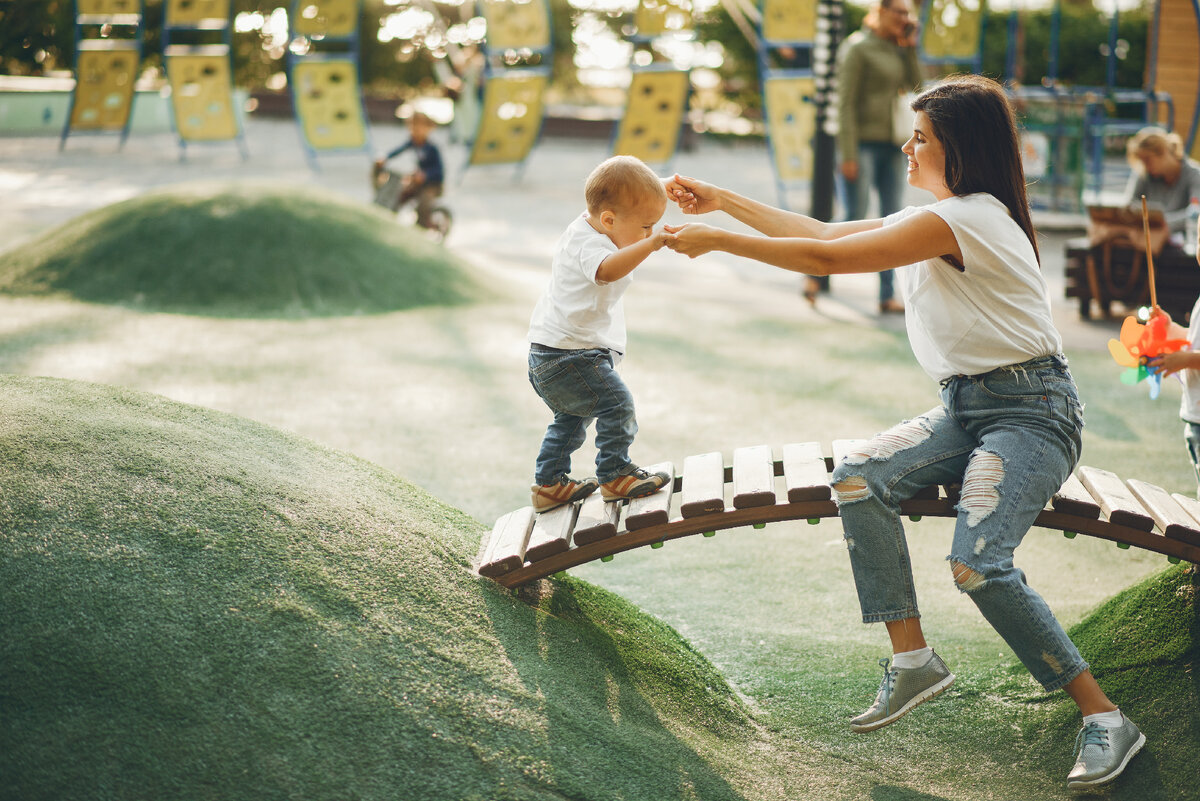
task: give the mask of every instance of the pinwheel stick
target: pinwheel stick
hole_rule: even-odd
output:
[[[1153,258],[1150,236],[1148,213],[1146,197],[1143,193],[1141,197],[1143,224],[1146,243],[1146,251],[1151,307],[1157,308],[1155,282],[1155,278]]]

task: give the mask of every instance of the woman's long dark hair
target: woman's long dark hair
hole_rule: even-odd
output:
[[[1015,120],[1005,90],[996,81],[977,75],[964,75],[950,78],[919,94],[911,104],[912,110],[922,112],[928,117],[945,152],[945,179],[948,188],[956,197],[984,191],[994,196],[1007,207],[1013,219],[1026,234],[1040,263],[1040,256],[1030,212]]]

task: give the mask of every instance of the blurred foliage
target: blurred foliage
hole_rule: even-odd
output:
[[[387,17],[414,6],[433,13],[433,24],[410,39],[383,42],[373,35],[363,36],[360,43],[363,83],[374,95],[407,96],[439,91],[435,60],[447,58],[446,30],[458,25],[460,33],[477,10],[474,3],[452,4],[421,0],[386,6],[383,0],[364,0],[360,31],[377,31]],[[74,41],[72,17],[74,4],[68,0],[9,0],[0,7],[0,73],[35,76],[72,68]],[[1058,81],[1070,85],[1104,86],[1106,80],[1109,17],[1088,3],[1073,2],[1062,4],[1058,64]],[[722,4],[717,4],[697,18],[696,31],[702,41],[719,42],[725,51],[725,64],[719,69],[724,93],[733,104],[754,116],[760,107],[756,53]],[[283,43],[271,43],[262,30],[251,30],[233,35],[236,83],[251,90],[273,85],[272,76],[285,72]],[[1145,71],[1150,14],[1144,7],[1120,13],[1118,30],[1120,58],[1117,63],[1116,86],[1141,87]],[[1023,84],[1039,84],[1046,77],[1050,47],[1051,9],[1021,11],[1023,42],[1018,77]],[[566,0],[550,0],[553,23],[553,71],[556,87],[568,93],[576,87],[573,32],[579,11]],[[998,78],[1010,78],[1006,55],[1008,46],[1008,12],[993,11],[987,15],[983,72]],[[161,67],[163,0],[145,0],[144,63],[147,68]],[[257,12],[266,17],[283,5],[279,0],[234,0],[234,15]],[[847,2],[843,30],[844,36],[860,27],[866,8]],[[459,35],[459,43],[469,47],[474,43]]]

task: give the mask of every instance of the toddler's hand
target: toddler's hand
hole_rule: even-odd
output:
[[[1193,352],[1186,350],[1181,350],[1147,360],[1149,366],[1161,369],[1163,377],[1168,377],[1184,369],[1190,369],[1197,356]]]

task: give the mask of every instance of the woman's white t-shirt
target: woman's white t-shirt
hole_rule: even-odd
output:
[[[529,342],[567,350],[605,348],[623,354],[626,348],[626,331],[622,295],[633,280],[631,274],[609,283],[598,283],[596,276],[600,264],[619,249],[607,236],[595,230],[583,214],[569,225],[556,245],[549,284],[534,308],[527,337]]]
[[[920,365],[938,382],[954,375],[974,375],[1061,351],[1062,341],[1052,320],[1048,289],[1029,239],[1000,201],[986,193],[956,196],[924,206],[908,207],[885,218],[884,226],[895,224],[914,214],[932,212],[949,224],[963,255],[963,271],[939,257],[896,269],[896,276],[906,307],[906,323],[911,346]]]

